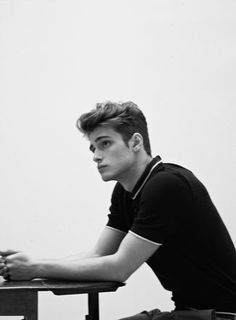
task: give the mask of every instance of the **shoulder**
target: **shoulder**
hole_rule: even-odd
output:
[[[161,170],[155,170],[146,184],[143,189],[142,196],[145,197],[154,197],[159,198],[164,196],[173,197],[177,198],[181,196],[191,196],[191,188],[188,177],[192,175],[191,171],[179,166],[171,164],[163,164]]]

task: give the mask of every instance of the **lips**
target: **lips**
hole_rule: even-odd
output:
[[[98,169],[99,171],[107,167],[106,165],[102,165],[98,166]]]

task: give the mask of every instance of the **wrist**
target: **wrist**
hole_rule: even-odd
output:
[[[39,260],[35,260],[37,261],[33,261],[32,265],[33,269],[32,267],[33,271],[33,278],[43,278],[44,276],[43,277],[42,266],[42,262]]]

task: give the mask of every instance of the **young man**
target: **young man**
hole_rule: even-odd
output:
[[[32,279],[38,277],[77,280],[112,280],[124,282],[146,261],[159,279],[165,289],[172,291],[172,297],[177,310],[198,309],[214,309],[218,312],[228,312],[227,316],[233,319],[236,312],[236,255],[234,246],[227,230],[209,196],[208,192],[199,180],[189,170],[174,164],[163,163],[159,156],[152,158],[146,120],[139,108],[133,102],[121,103],[108,103],[98,104],[94,110],[81,116],[78,121],[78,128],[88,137],[94,161],[103,180],[108,181],[113,180],[117,181],[112,196],[108,222],[93,251],[86,254],[58,260],[47,260],[35,261],[23,253],[11,251],[0,252],[2,256],[1,273],[5,278],[20,280]],[[166,316],[156,309],[126,319],[159,319]]]

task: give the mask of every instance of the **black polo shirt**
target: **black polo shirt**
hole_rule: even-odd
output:
[[[147,240],[161,245],[147,262],[159,279],[164,288],[172,292],[172,297],[177,309],[189,307],[201,309],[212,308],[221,311],[236,312],[236,252],[230,236],[205,187],[189,170],[175,164],[163,163],[159,156],[151,161],[138,181],[132,192],[127,192],[118,182],[114,188],[107,227],[114,228],[126,233],[130,232]]]

